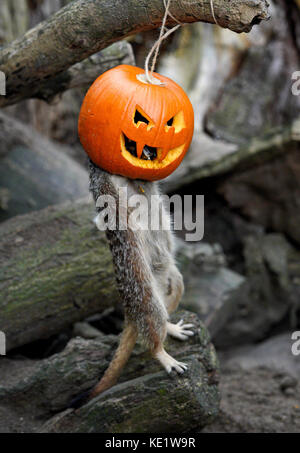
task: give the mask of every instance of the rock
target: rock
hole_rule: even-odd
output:
[[[237,309],[220,332],[214,339],[216,346],[224,348],[237,344],[248,343],[259,340],[264,339],[270,331],[287,317],[295,322],[300,299],[300,253],[292,247],[281,234],[259,234],[250,236],[244,239],[245,243],[244,251],[246,279],[245,292],[237,305]]]
[[[101,336],[101,332],[97,329],[86,322],[79,322],[74,324],[73,329],[73,335],[75,336],[79,336],[86,339],[94,339],[100,336]]]
[[[182,303],[184,307],[197,313],[210,331],[215,345],[220,349],[225,349],[238,344],[244,344],[264,339],[271,330],[288,317],[295,324],[299,307],[300,295],[300,253],[280,234],[264,234],[263,229],[239,220],[235,217],[232,219],[240,248],[243,244],[244,250],[240,249],[241,257],[245,260],[241,268],[245,275],[235,272],[228,268],[225,256],[220,246],[203,243],[192,245],[183,243],[179,246],[178,255],[179,266],[184,276],[185,292]]]
[[[260,224],[266,229],[284,233],[300,244],[300,229],[299,229],[300,217],[299,200],[300,196],[300,168],[299,145],[295,142],[289,142],[282,148],[286,152],[281,156],[275,156],[271,161],[263,163],[245,171],[236,173],[228,177],[219,187],[219,192],[224,196],[230,207],[248,218],[253,222]],[[297,128],[299,132],[299,121]]]
[[[184,276],[185,292],[181,305],[187,309],[197,313],[205,324],[213,338],[217,337],[222,330],[228,319],[234,316],[238,305],[244,293],[246,279],[242,276],[232,271],[226,267],[226,260],[221,248],[218,244],[212,245],[204,243],[197,243],[196,245],[190,246],[186,244],[181,245],[177,255],[180,268]]]
[[[219,93],[219,98],[208,113],[206,121],[206,127],[210,134],[220,139],[234,143],[244,143],[253,137],[264,135],[270,129],[286,124],[299,115],[300,105],[299,96],[291,96],[291,74],[299,69],[299,61],[298,46],[292,35],[299,25],[299,17],[292,4],[288,5],[284,0],[271,1],[271,21],[262,24],[247,37],[248,43],[247,51],[236,70],[232,70],[227,83]],[[293,20],[293,27],[290,26],[290,20]]]
[[[229,352],[223,355],[226,365],[232,368],[238,366],[247,371],[256,368],[264,366],[276,371],[280,374],[290,376],[294,379],[299,379],[300,373],[300,362],[299,357],[292,354],[291,347],[293,342],[291,338],[291,332],[277,335],[268,339],[257,345],[246,345],[241,347],[235,348]]]
[[[210,422],[216,414],[215,402],[218,397],[217,392],[213,392],[209,382],[204,376],[205,371],[201,363],[197,360],[197,356],[189,356],[184,358],[189,367],[187,374],[172,382],[164,371],[147,375],[118,385],[76,411],[68,410],[52,419],[43,426],[40,432],[55,433],[146,433],[150,432],[161,433],[176,433],[204,425]]]
[[[116,335],[122,332],[124,325],[124,312],[122,303],[121,302],[114,307],[107,308],[107,309],[100,313],[96,313],[95,315],[89,316],[86,320],[90,325],[94,327],[98,330],[106,334],[110,334],[111,333]]]
[[[253,368],[247,371],[238,367],[222,369],[222,379],[220,387],[222,395],[221,411],[219,415],[212,424],[204,428],[202,432],[219,433],[229,432],[240,433],[299,433],[300,429],[300,402],[299,398],[300,390],[299,382],[292,395],[288,395],[282,392],[277,372],[269,368],[261,367]]]
[[[10,198],[10,194],[8,190],[4,188],[0,188],[0,210],[7,210],[8,208],[8,203]]]
[[[6,200],[5,209],[0,209],[0,221],[6,220],[14,216],[41,209],[50,205],[62,203],[68,200],[73,201],[88,195],[88,173],[83,167],[67,155],[68,147],[61,147],[51,142],[28,126],[18,121],[1,111],[0,116],[0,172],[1,188],[6,190],[9,195]]]
[[[300,371],[300,365],[298,357],[293,355],[291,351],[291,333],[283,333],[254,346],[250,345],[236,348],[220,355],[222,367],[222,376],[220,388],[222,394],[221,411],[213,424],[204,428],[203,432],[295,432],[299,433],[300,427],[300,385],[299,381]]]
[[[218,382],[218,361],[207,331],[194,313],[178,312],[173,318],[174,323],[183,318],[187,322],[192,322],[196,326],[197,334],[186,342],[182,342],[169,338],[165,344],[168,352],[181,360],[186,360],[190,365],[190,371],[184,378],[178,377],[172,380],[139,344],[137,345],[122,375],[118,385],[81,408],[79,412],[65,411],[72,399],[93,386],[107,367],[116,348],[118,340],[115,335],[103,335],[93,340],[86,340],[78,337],[71,340],[64,351],[49,358],[39,361],[5,359],[0,362],[1,385],[0,390],[0,410],[8,410],[17,417],[25,418],[34,415],[34,423],[28,425],[28,431],[37,430],[53,432],[78,432],[148,432],[152,429],[171,432],[202,426],[211,421],[217,415],[219,403]],[[4,419],[0,424],[0,431],[6,426]],[[12,430],[19,426],[16,419],[16,425],[12,424]],[[59,415],[49,421],[54,412]],[[115,412],[116,400],[120,403]],[[48,419],[43,429],[40,425]]]

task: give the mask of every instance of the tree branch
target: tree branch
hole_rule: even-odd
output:
[[[7,79],[7,95],[0,98],[0,107],[6,106],[32,96],[36,91],[36,87],[47,80],[60,75],[70,67],[111,44],[125,37],[142,31],[156,28],[161,24],[165,6],[161,0],[75,0],[68,5],[27,33],[21,38],[11,43],[0,52],[0,70],[4,72]],[[268,0],[214,0],[214,10],[216,18],[219,24],[236,32],[249,32],[254,25],[268,18]],[[210,0],[173,0],[171,10],[173,17],[184,24],[199,21],[215,23],[211,9]],[[174,19],[168,18],[168,25],[175,25]]]
[[[120,64],[134,64],[135,60],[131,45],[125,41],[121,41],[111,45],[103,50],[76,64],[60,74],[41,84],[37,85],[36,90],[33,89],[29,94],[31,98],[38,98],[50,102],[59,94],[70,89],[80,87],[87,87],[99,76],[106,71]],[[20,93],[20,100],[24,99],[23,93]],[[18,102],[16,98],[14,102]]]

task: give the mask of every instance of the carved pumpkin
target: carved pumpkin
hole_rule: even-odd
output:
[[[175,82],[164,76],[154,73],[155,84],[147,83],[144,77],[144,71],[139,68],[125,65],[121,65],[106,72],[97,79],[90,88],[84,100],[79,117],[79,135],[82,145],[93,162],[108,172],[134,179],[157,180],[164,178],[173,172],[180,164],[188,149],[193,135],[194,121],[193,108],[186,94]]]

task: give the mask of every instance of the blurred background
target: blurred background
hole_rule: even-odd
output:
[[[300,97],[292,94],[293,73],[300,70],[300,1],[271,0],[270,5],[271,20],[253,28],[249,34],[237,34],[214,25],[199,23],[182,26],[162,47],[156,71],[173,79],[186,90],[195,108],[195,132],[192,145],[182,165],[162,184],[163,192],[205,195],[205,234],[201,243],[183,244],[184,232],[179,233],[178,261],[184,275],[186,292],[181,306],[196,313],[208,328],[220,360],[222,401],[220,413],[212,424],[203,429],[207,432],[288,431],[300,432],[300,358],[292,353],[292,333],[300,329]],[[77,123],[81,103],[91,80],[56,96],[48,103],[40,99],[27,100],[0,110],[0,206],[2,266],[0,330],[10,333],[8,357],[1,362],[3,375],[7,377],[1,392],[8,392],[8,381],[17,360],[22,373],[34,363],[61,352],[72,337],[95,338],[100,333],[117,335],[122,329],[122,321],[109,255],[103,238],[98,238],[92,225],[93,207],[88,194],[87,158],[78,140]],[[0,0],[0,45],[4,46],[67,4],[68,0]],[[132,36],[114,51],[115,64],[128,63],[143,67],[145,58],[157,37],[157,30]],[[10,422],[10,430],[31,429],[12,417]],[[101,68],[112,63],[100,55]]]

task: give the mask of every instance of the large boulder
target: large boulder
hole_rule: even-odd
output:
[[[0,362],[0,371],[2,378],[0,388],[0,413],[10,413],[10,419],[0,419],[0,432],[22,430],[28,432],[40,430],[44,432],[174,432],[203,427],[214,419],[218,412],[220,397],[218,390],[218,362],[215,351],[207,331],[196,315],[188,312],[178,312],[173,318],[173,322],[183,319],[195,325],[195,335],[185,342],[168,338],[166,348],[171,355],[189,364],[189,371],[184,375],[170,378],[150,356],[141,345],[137,345],[122,375],[119,384],[82,407],[78,410],[66,409],[74,398],[92,387],[107,368],[118,341],[117,336],[101,334],[98,339],[88,340],[77,337],[70,342],[64,351],[49,358],[39,361],[5,359]],[[52,419],[53,413],[59,414]]]

